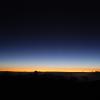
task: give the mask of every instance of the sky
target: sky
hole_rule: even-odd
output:
[[[46,6],[43,2],[35,3],[29,3],[25,1],[19,3],[13,2],[13,6],[8,0],[8,4],[3,3],[1,7],[0,26],[0,65],[17,65],[24,66],[24,65],[31,66],[44,66],[59,67],[63,66],[67,68],[68,66],[72,66],[72,68],[77,66],[84,67],[95,67],[99,68],[100,66],[100,14],[97,8],[90,9],[87,4],[84,9],[84,6],[78,8],[76,5],[69,4],[65,5],[67,4],[62,5],[61,3],[52,4],[49,3],[48,2]]]

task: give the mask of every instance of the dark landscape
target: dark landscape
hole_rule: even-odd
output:
[[[40,72],[36,71],[32,72],[13,72],[5,71],[1,71],[0,74],[0,83],[2,83],[6,81],[8,82],[6,83],[14,82],[15,82],[15,81],[20,83],[22,82],[26,83],[30,83],[30,86],[33,82],[34,84],[39,82],[44,83],[53,82],[57,82],[59,84],[60,81],[62,83],[63,81],[66,85],[70,83],[72,84],[70,85],[76,86],[74,85],[80,84],[81,86],[85,85],[92,86],[93,84],[95,85],[99,85],[100,81],[100,72]]]
[[[28,94],[32,96],[32,97],[38,95],[38,98],[40,94],[41,95],[45,97],[48,95],[49,96],[53,95],[57,97],[58,97],[62,94],[67,98],[73,98],[74,95],[79,98],[81,96],[82,98],[82,96],[86,98],[87,96],[90,97],[94,96],[95,92],[96,94],[100,93],[98,91],[100,88],[100,72],[36,72],[38,71],[30,72],[10,72],[4,71],[6,72],[0,72],[0,90],[1,90],[3,94],[12,94],[17,93],[18,97],[20,93],[21,97],[23,93],[24,94],[23,97],[26,97]]]

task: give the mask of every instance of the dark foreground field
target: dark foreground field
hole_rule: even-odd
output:
[[[71,84],[72,86],[76,85],[75,86],[80,84],[80,86],[86,85],[84,86],[90,86],[94,84],[95,85],[96,83],[96,85],[98,84],[99,86],[100,80],[100,72],[40,72],[34,71],[36,72],[0,72],[0,83],[2,83],[6,81],[7,81],[8,85],[11,81],[11,83],[16,82],[16,83],[20,83],[20,84],[24,82],[24,84],[29,83],[30,85],[33,84],[33,87],[35,83],[38,84],[42,85],[43,82],[45,84],[51,82],[52,84],[56,82],[58,83],[56,84],[63,83],[64,83],[65,86],[65,83],[67,87],[67,84]]]
[[[3,88],[2,91],[3,89],[5,94],[6,90],[8,94],[11,89],[12,93],[14,91],[19,91],[16,93],[30,93],[30,91],[33,95],[38,94],[38,95],[43,93],[45,96],[47,92],[48,94],[57,93],[64,93],[68,96],[70,94],[76,94],[78,95],[79,93],[83,95],[86,94],[89,96],[89,93],[92,97],[93,96],[95,92],[97,94],[100,89],[100,73],[98,72],[88,73],[82,72],[84,73],[76,72],[69,72],[65,73],[61,72],[44,72],[46,73],[40,72],[33,72],[27,73],[23,72],[0,72],[0,84],[1,88],[0,89]]]

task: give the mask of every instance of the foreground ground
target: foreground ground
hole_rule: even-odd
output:
[[[95,92],[97,94],[100,89],[100,74],[99,72],[91,73],[71,73],[51,72],[44,72],[46,73],[40,72],[27,73],[9,72],[1,72],[0,75],[0,89],[3,88],[2,91],[3,89],[5,94],[6,90],[8,94],[9,93],[11,89],[12,93],[14,91],[19,91],[16,93],[32,93],[32,95],[39,94],[37,95],[41,94],[52,93],[66,93],[67,97],[68,95],[69,94],[74,95],[74,94],[78,95],[80,92],[83,96],[83,94],[91,95],[92,92],[93,96]]]
[[[84,84],[82,83],[86,84],[95,83],[95,82],[99,83],[100,79],[100,72],[40,72],[34,71],[36,72],[0,72],[0,78],[1,82],[7,81],[8,83],[12,81],[13,82],[23,82],[27,83],[26,82],[31,84],[32,83],[38,83],[38,81],[41,81],[41,83],[44,82],[61,82],[61,83],[63,82],[68,84],[69,83],[74,84],[72,85],[80,84]]]

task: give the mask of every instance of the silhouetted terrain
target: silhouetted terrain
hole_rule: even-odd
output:
[[[10,93],[11,94],[16,92],[21,95],[24,94],[23,96],[25,96],[29,93],[30,94],[32,94],[33,98],[37,93],[37,95],[41,95],[41,94],[45,96],[46,98],[46,95],[57,94],[56,96],[60,95],[61,93],[65,94],[66,98],[68,98],[68,96],[71,98],[74,95],[78,96],[80,93],[83,96],[87,97],[87,94],[89,97],[89,93],[91,98],[92,95],[90,94],[92,94],[96,93],[97,95],[99,88],[100,90],[100,73],[98,72],[91,73],[79,72],[46,72],[39,72],[35,71],[35,72],[32,73],[32,72],[0,72],[0,88],[3,94],[4,93],[4,95],[6,91],[6,94]],[[71,97],[68,95],[72,95]],[[4,91],[3,93],[3,89]]]
[[[63,81],[70,82],[74,83],[72,82],[81,83],[90,82],[94,82],[98,81],[99,83],[100,79],[100,73],[98,72],[40,72],[34,71],[36,72],[0,72],[0,80],[5,81],[9,80],[12,81],[27,81],[25,82],[31,81],[35,81],[33,82],[40,81]]]

